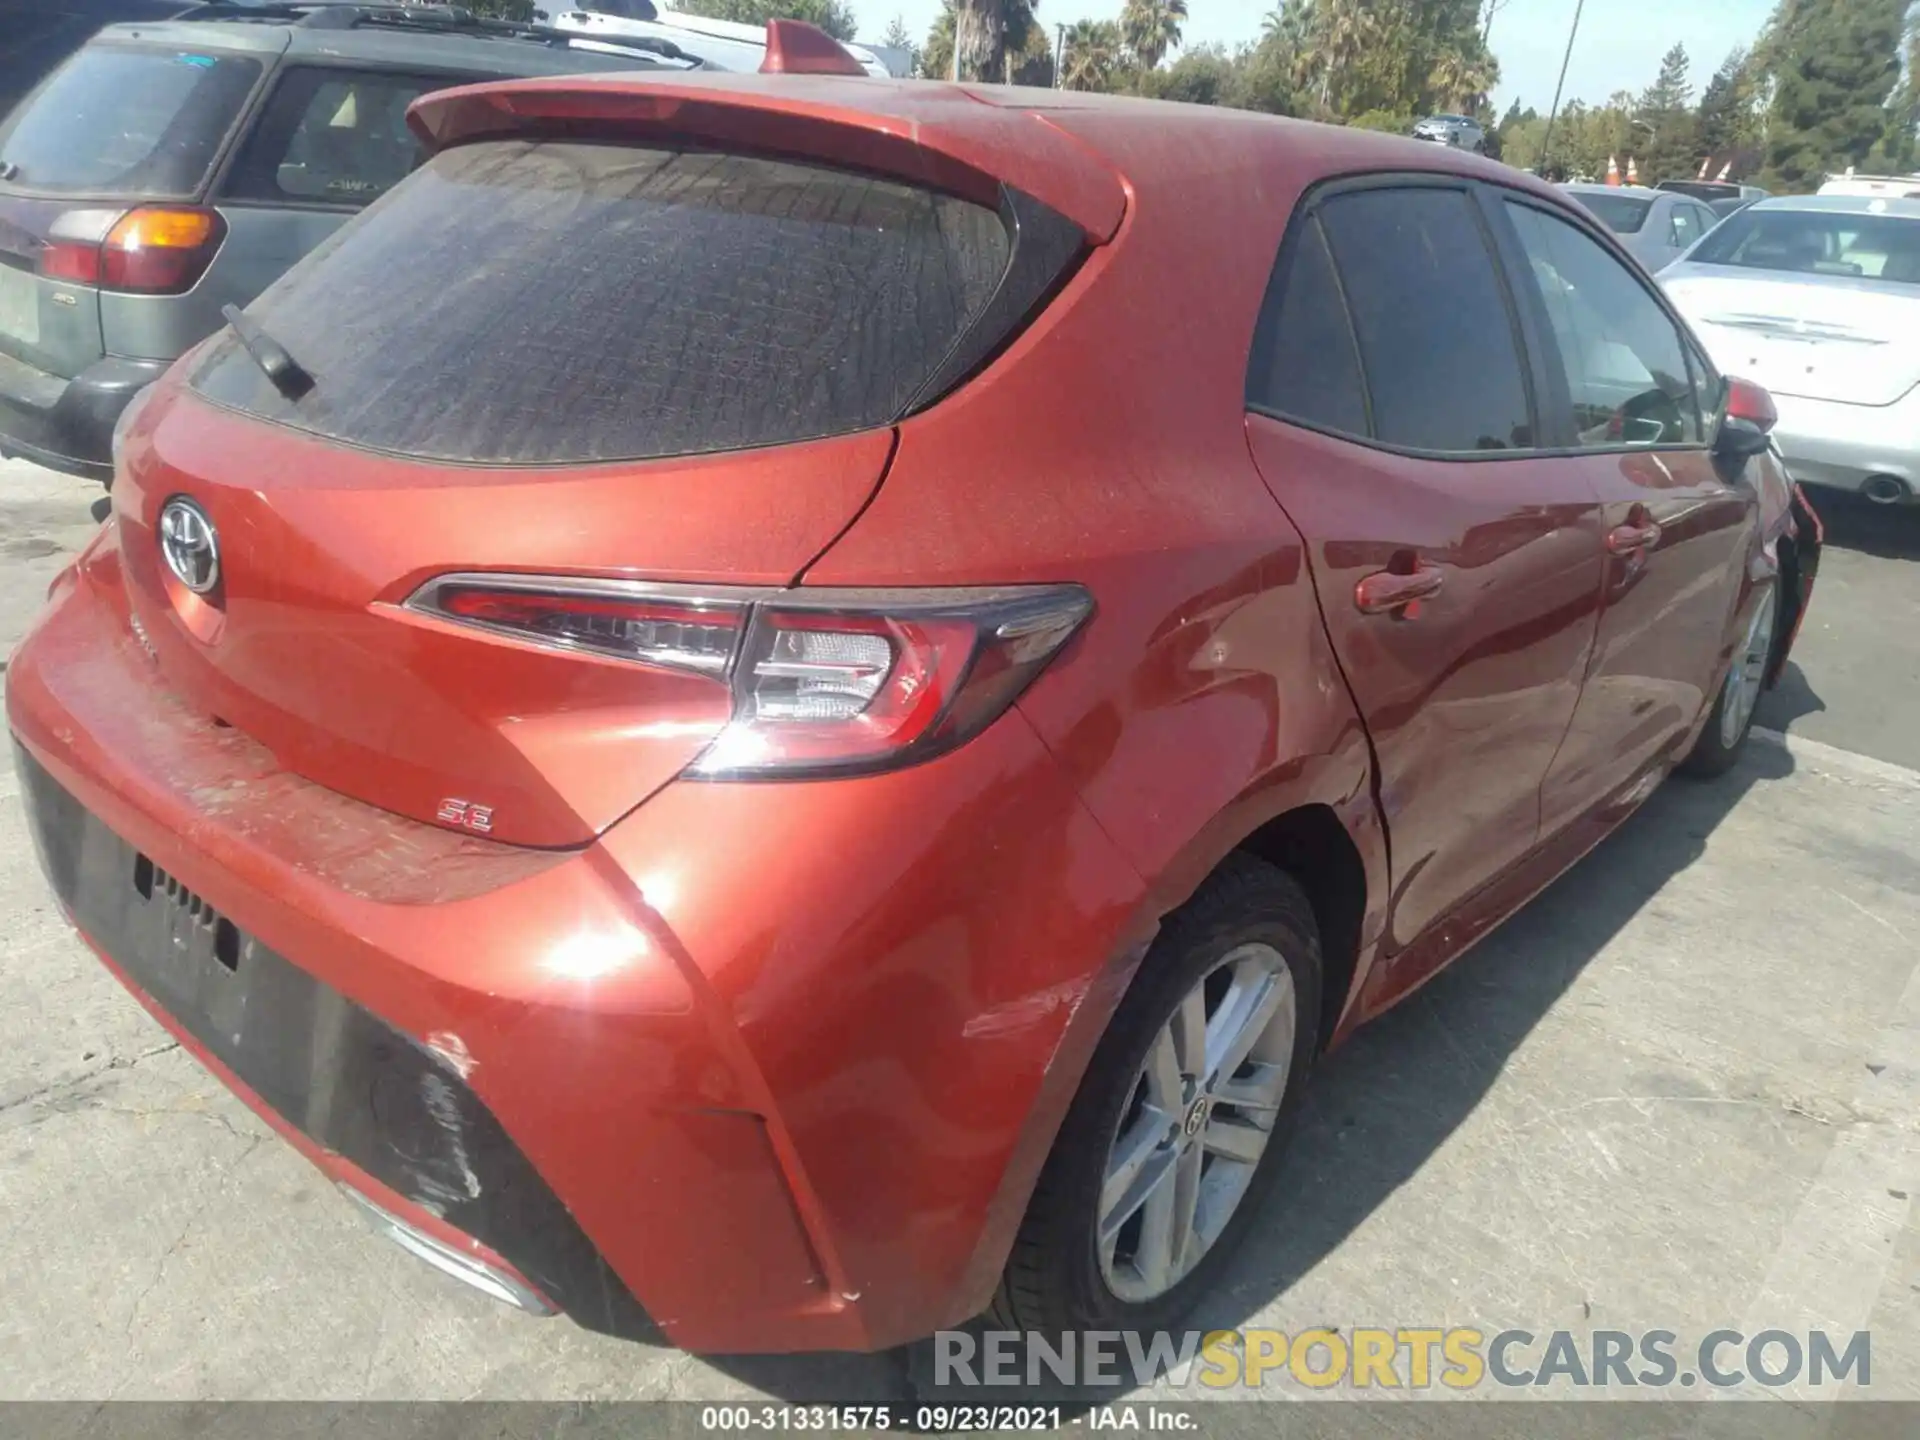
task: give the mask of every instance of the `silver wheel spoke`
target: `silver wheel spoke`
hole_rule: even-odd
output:
[[[1264,1150],[1269,1137],[1267,1131],[1248,1123],[1217,1116],[1211,1120],[1203,1132],[1202,1142],[1206,1150],[1225,1158],[1250,1165],[1256,1163]]]
[[[1182,1150],[1174,1172],[1173,1239],[1172,1252],[1177,1276],[1182,1275],[1198,1261],[1201,1248],[1196,1242],[1195,1225],[1205,1155],[1198,1144],[1190,1144]]]
[[[1170,1022],[1170,1026],[1181,1072],[1188,1076],[1204,1075],[1208,1040],[1208,1019],[1203,986],[1196,986],[1184,999]]]
[[[1206,1083],[1214,1085],[1233,1076],[1279,1011],[1291,998],[1291,981],[1286,971],[1274,972],[1251,960],[1243,960],[1236,969],[1231,989],[1216,1013],[1209,1038]]]
[[[1157,1179],[1157,1173],[1149,1174],[1150,1165],[1167,1132],[1167,1125],[1146,1123],[1154,1114],[1150,1109],[1134,1127],[1123,1146],[1116,1146],[1102,1189],[1100,1203],[1102,1232],[1115,1230],[1138,1209],[1147,1191]]]
[[[1213,1090],[1217,1103],[1233,1106],[1242,1111],[1257,1112],[1277,1112],[1286,1086],[1288,1067],[1283,1064],[1256,1064],[1248,1075],[1221,1081]]]
[[[1165,1182],[1173,1170],[1177,1156],[1173,1149],[1160,1147],[1157,1142],[1148,1144],[1133,1160],[1124,1179],[1111,1175],[1102,1190],[1100,1232],[1103,1249],[1110,1249],[1113,1238],[1132,1216],[1151,1201],[1151,1197],[1166,1186]]]
[[[1159,1168],[1152,1188],[1147,1192],[1142,1210],[1142,1225],[1134,1262],[1142,1282],[1155,1293],[1163,1292],[1175,1282],[1176,1244],[1178,1224],[1178,1157],[1169,1151],[1167,1164]]]
[[[1159,1031],[1149,1052],[1146,1076],[1151,1104],[1168,1117],[1176,1119],[1182,1114],[1186,1100],[1176,1043],[1170,1024]]]

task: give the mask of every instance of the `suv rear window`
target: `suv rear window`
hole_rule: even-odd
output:
[[[1584,190],[1575,193],[1574,198],[1616,234],[1631,234],[1640,231],[1651,209],[1651,200]]]
[[[444,152],[337,234],[250,307],[250,315],[315,377],[313,389],[292,403],[275,390],[229,333],[191,381],[210,400],[366,449],[455,462],[541,464],[652,458],[784,443],[884,425],[900,417],[986,305],[1007,268],[1011,239],[996,211],[903,182],[744,155],[568,142],[483,141]]]
[[[170,199],[192,196],[204,181],[223,140],[261,74],[260,62],[243,56],[149,46],[96,44],[82,49],[0,125],[0,172],[12,188],[34,193]]]

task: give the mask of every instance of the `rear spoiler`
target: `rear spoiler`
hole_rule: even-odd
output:
[[[1024,192],[1076,224],[1095,245],[1113,236],[1126,210],[1126,194],[1119,174],[1101,155],[1033,113],[981,103],[963,89],[945,84],[883,85],[842,74],[794,73],[776,87],[760,76],[693,71],[672,74],[606,73],[493,82],[429,93],[410,106],[407,122],[428,153],[477,140],[533,135],[624,136],[656,143],[698,143],[801,158],[900,177],[998,208],[1002,185]]]
[[[770,74],[820,74],[866,76],[867,72],[854,56],[823,30],[807,22],[793,19],[770,19],[766,25],[766,54],[759,72]]]

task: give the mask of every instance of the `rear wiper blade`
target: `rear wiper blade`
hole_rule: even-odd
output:
[[[276,390],[290,401],[298,401],[314,387],[314,378],[284,347],[232,304],[222,306],[221,314],[234,331],[241,344]]]

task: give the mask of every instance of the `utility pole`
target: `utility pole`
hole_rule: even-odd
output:
[[[1056,45],[1054,54],[1053,77],[1053,88],[1059,89],[1063,87],[1062,72],[1064,53],[1064,35],[1066,27],[1063,23],[1056,23]]]
[[[1544,179],[1548,167],[1552,135],[1566,75],[1585,0],[1576,0],[1576,6],[1547,124],[1543,137],[1541,153],[1537,169]]]

